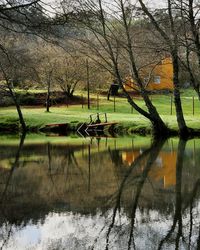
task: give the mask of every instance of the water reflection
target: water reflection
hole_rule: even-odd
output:
[[[84,141],[65,143],[48,143],[26,144],[25,136],[21,136],[19,146],[3,144],[0,147],[0,198],[0,245],[1,249],[121,249],[198,249],[200,242],[199,212],[200,206],[199,197],[200,175],[199,162],[200,140],[186,141],[174,139],[167,141],[155,141],[142,146],[141,139],[122,138],[116,139],[94,139],[90,141]]]

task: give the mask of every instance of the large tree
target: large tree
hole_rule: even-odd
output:
[[[181,85],[179,77],[180,75],[180,71],[179,50],[179,46],[178,31],[179,23],[175,21],[177,16],[176,13],[176,5],[175,1],[171,0],[167,0],[165,5],[164,14],[165,18],[163,23],[163,17],[156,15],[155,7],[152,11],[142,0],[138,0],[144,13],[149,19],[153,25],[155,29],[160,35],[164,41],[170,54],[172,58],[173,64],[173,68],[174,76],[173,74],[174,92],[174,100],[176,111],[177,120],[179,128],[179,132],[181,136],[188,136],[189,130],[186,124],[184,117],[180,94],[180,89]]]
[[[75,89],[77,88],[78,84],[79,84],[85,80],[86,76],[86,64],[84,58],[83,58],[79,55],[75,55],[63,54],[59,53],[56,60],[55,65],[55,83],[63,92],[67,99],[68,98],[73,97]]]
[[[88,1],[77,1],[74,8],[74,12],[71,18],[77,23],[78,28],[82,30],[82,35],[79,39],[83,48],[88,52],[89,49],[88,57],[97,62],[108,71],[109,71],[113,78],[117,79],[118,83],[124,92],[130,104],[134,109],[145,117],[150,120],[155,134],[162,136],[168,135],[170,131],[161,118],[156,108],[152,103],[146,90],[144,84],[144,80],[140,72],[141,67],[135,47],[133,28],[134,24],[137,19],[137,8],[131,5],[128,1],[116,0],[111,3],[108,3],[103,0],[92,0]],[[146,106],[147,110],[139,106],[125,89],[123,84],[124,76],[123,65],[126,64],[129,72],[131,72],[132,77],[137,82],[139,90]]]
[[[0,71],[1,87],[12,99],[15,105],[17,110],[22,131],[27,131],[26,125],[20,105],[17,94],[15,92],[15,87],[20,87],[17,85],[24,83],[32,75],[34,75],[34,71],[32,67],[32,60],[30,56],[30,52],[26,42],[29,40],[25,36],[17,34],[7,34],[0,38],[0,42],[3,48],[0,51],[0,55],[1,59],[0,64]]]
[[[21,53],[20,49],[27,46],[26,42],[20,45],[18,53],[13,53],[12,47],[16,45],[15,37],[17,33],[21,38],[25,34],[31,36],[36,35],[48,40],[51,34],[52,36],[55,25],[57,22],[53,15],[54,8],[40,0],[32,0],[26,1],[20,0],[12,1],[4,0],[0,0],[0,22],[1,34],[4,39],[1,39],[0,43],[1,61],[0,69],[1,71],[1,75],[5,81],[10,94],[15,104],[17,109],[22,130],[26,131],[27,129],[20,106],[12,84],[14,78],[21,79],[25,72],[25,68],[29,70],[29,74],[31,71],[29,65],[26,61],[25,65],[21,57],[20,59],[21,54],[25,55],[23,49],[23,53]]]
[[[199,79],[200,75],[200,40],[199,15],[200,7],[197,1],[192,0],[186,1],[180,0],[182,1],[176,1],[176,8],[178,13],[181,18],[181,21],[179,17],[180,25],[181,23],[181,28],[179,32],[180,46],[181,50],[180,54],[180,58],[183,68],[188,72],[189,78],[190,83],[196,92],[200,101],[200,83]]]

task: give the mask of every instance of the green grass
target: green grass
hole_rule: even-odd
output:
[[[114,110],[114,99],[112,96],[108,102],[106,96],[100,96],[99,101],[99,110],[97,110],[96,99],[96,94],[91,94],[91,107],[90,111],[85,104],[83,108],[81,104],[67,107],[68,106],[52,107],[50,109],[50,113],[45,112],[45,107],[40,107],[36,108],[30,107],[23,107],[22,109],[26,123],[29,128],[40,128],[50,123],[68,123],[75,124],[87,121],[90,114],[100,112],[106,112],[108,115],[108,121],[114,121],[119,122],[120,126],[124,128],[129,128],[134,127],[134,129],[144,128],[149,128],[150,124],[148,120],[134,111],[130,106],[126,99],[118,97],[115,100],[115,113]],[[193,90],[188,90],[182,93],[182,101],[185,118],[188,125],[189,126],[196,129],[200,127],[200,104]],[[161,116],[170,128],[177,129],[177,125],[174,105],[173,103],[172,114],[171,116],[171,95],[152,95],[151,98],[153,103],[156,107]],[[18,126],[18,116],[14,107],[10,107],[6,108],[0,108],[0,127],[12,125]],[[142,108],[147,109],[141,97],[133,97],[136,103]],[[86,96],[86,92],[80,92],[77,94]],[[193,113],[193,96],[195,96],[194,103],[194,116]]]

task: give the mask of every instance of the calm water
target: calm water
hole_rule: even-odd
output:
[[[28,249],[100,249],[190,249],[200,249],[200,139],[179,142],[176,138],[163,142],[152,143],[149,138],[116,138],[86,139],[65,137],[61,138],[37,138],[26,136],[25,140],[18,140],[4,137],[0,138],[0,249],[17,249],[21,250]]]

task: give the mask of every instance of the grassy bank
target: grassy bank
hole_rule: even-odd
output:
[[[71,129],[74,129],[79,123],[87,121],[90,114],[101,112],[107,112],[109,122],[119,122],[118,128],[121,132],[123,130],[136,131],[140,131],[144,130],[148,132],[150,131],[150,124],[148,120],[134,111],[127,102],[125,98],[116,97],[115,100],[112,96],[108,102],[105,96],[100,96],[98,102],[97,99],[96,94],[91,94],[91,108],[89,111],[86,105],[79,104],[77,105],[67,105],[52,107],[50,109],[50,113],[45,112],[45,107],[22,107],[23,114],[27,125],[30,131],[38,131],[47,124],[56,123],[68,123]],[[188,126],[196,129],[200,128],[200,110],[199,108],[200,104],[193,92],[189,91],[183,94],[182,100],[185,118]],[[177,130],[177,125],[174,105],[171,106],[171,95],[155,95],[151,97],[153,103],[156,107],[164,120],[170,128]],[[14,106],[9,107],[0,107],[0,127],[1,131],[5,130],[9,128],[16,131],[19,127],[18,116]],[[140,97],[134,97],[137,104],[141,107],[145,109],[144,103]]]

